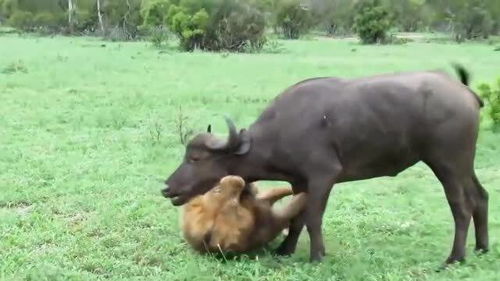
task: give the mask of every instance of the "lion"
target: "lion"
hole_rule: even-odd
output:
[[[280,209],[273,208],[274,203],[284,197],[293,194],[292,187],[275,188],[261,193],[254,184],[247,184],[240,176],[226,176],[214,187],[205,194],[194,197],[184,207],[181,219],[181,226],[185,240],[196,250],[203,253],[213,252],[232,253],[241,253],[253,250],[263,246],[278,236],[280,232],[288,228],[291,219],[299,214],[304,208],[306,201],[305,193],[296,194],[287,205]]]

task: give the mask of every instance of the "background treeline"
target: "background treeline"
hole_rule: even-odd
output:
[[[500,0],[495,0],[0,0],[0,23],[29,32],[99,35],[116,40],[133,40],[147,36],[160,45],[170,33],[178,37],[181,47],[186,50],[196,49],[239,51],[262,48],[266,41],[266,31],[270,30],[285,38],[296,39],[313,29],[331,35],[339,36],[357,34],[364,43],[383,43],[389,41],[391,32],[407,32],[432,31],[447,32],[457,41],[487,38],[491,35],[499,34],[500,28]]]

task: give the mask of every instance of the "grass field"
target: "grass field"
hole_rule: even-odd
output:
[[[146,43],[109,43],[90,38],[44,38],[8,36],[0,37],[0,280],[338,280],[480,280],[498,280],[500,276],[500,134],[493,135],[484,119],[477,152],[476,167],[480,179],[490,194],[490,254],[478,257],[472,253],[474,242],[472,226],[469,238],[467,264],[439,273],[433,272],[447,256],[451,246],[453,230],[452,218],[441,187],[429,169],[419,164],[394,178],[384,178],[337,185],[331,197],[323,223],[328,256],[322,264],[308,264],[309,242],[304,231],[296,254],[288,258],[278,258],[265,251],[257,256],[228,260],[193,254],[181,237],[178,225],[178,210],[160,196],[161,182],[178,164],[183,153],[178,130],[180,118],[184,127],[198,131],[213,123],[216,133],[225,134],[226,129],[221,116],[228,113],[241,126],[247,126],[256,118],[267,102],[292,83],[314,76],[333,76],[354,77],[385,72],[442,68],[451,72],[450,61],[458,61],[467,66],[473,74],[473,84],[492,81],[500,75],[500,52],[493,52],[494,46],[483,44],[412,43],[394,46],[362,46],[349,40],[318,39],[283,43],[284,52],[277,54],[230,54],[160,52]]]

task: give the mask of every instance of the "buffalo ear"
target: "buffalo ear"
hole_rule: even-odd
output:
[[[239,144],[235,151],[234,150],[234,154],[239,155],[243,155],[249,152],[249,151],[251,147],[251,138],[247,130],[243,129],[242,129],[239,134]]]
[[[207,133],[211,133],[212,129],[211,124],[209,124],[207,128]]]

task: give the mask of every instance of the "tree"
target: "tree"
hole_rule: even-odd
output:
[[[352,32],[354,21],[353,15],[355,12],[354,8],[356,1],[348,0],[311,0],[311,10],[313,15],[313,19],[316,19],[315,24],[323,28],[329,35],[340,34],[348,34]]]
[[[386,40],[387,32],[391,26],[389,14],[385,7],[381,4],[379,0],[367,0],[358,3],[357,8],[357,14],[355,17],[355,29],[362,42],[365,44],[382,43]]]
[[[300,0],[279,0],[276,13],[276,24],[279,29],[284,37],[288,39],[297,39],[303,34],[307,32],[312,26],[312,19],[309,7],[304,5]]]
[[[211,50],[216,51],[222,50],[233,51],[245,51],[249,48],[258,49],[262,47],[264,40],[265,18],[262,10],[254,1],[244,0],[206,0],[202,1],[196,0],[172,0],[165,21],[169,28],[179,37],[181,48],[188,51],[195,49]]]
[[[170,0],[152,0],[148,2],[143,2],[142,13],[143,21],[144,19],[143,26],[156,27],[163,26],[165,23],[165,18],[168,13],[170,5]]]
[[[141,13],[140,12],[142,1],[140,0],[102,0],[101,4],[101,12],[105,22],[106,35],[118,40],[131,40],[136,39],[139,35],[139,27],[143,22]]]
[[[96,9],[99,25],[101,33],[104,34],[105,32],[103,21],[101,7],[101,0],[96,0]]]
[[[486,7],[485,2],[476,0],[472,0],[464,3],[464,7],[457,13],[455,18],[456,22],[455,29],[455,37],[457,41],[461,41],[465,39],[487,38],[491,34],[493,25],[493,21],[492,17]]]
[[[394,22],[402,31],[409,32],[415,32],[420,30],[424,28],[430,24],[430,19],[432,12],[426,4],[426,0],[384,0],[384,3],[383,3],[390,12]]]
[[[489,35],[493,34],[498,27],[498,21],[500,18],[500,2],[497,0],[427,0],[427,4],[433,8],[435,12],[433,23],[434,27],[446,23],[446,31],[452,32],[456,41],[460,42],[467,39],[487,38]]]
[[[74,31],[74,15],[76,10],[75,3],[73,3],[73,0],[67,0],[68,8],[67,12],[68,14],[68,25],[71,33],[72,32]]]

